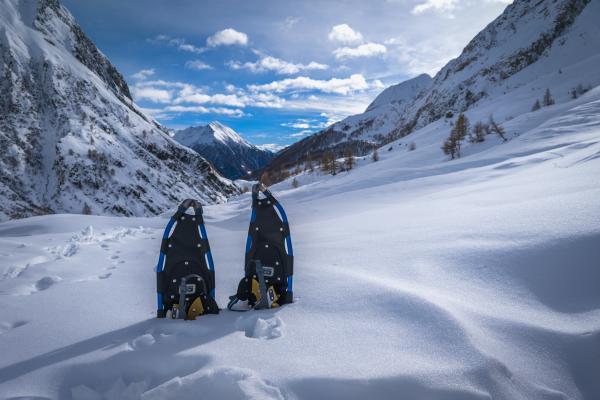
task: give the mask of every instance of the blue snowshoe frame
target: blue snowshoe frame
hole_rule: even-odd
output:
[[[244,276],[238,287],[238,291],[236,295],[230,297],[228,308],[233,311],[233,306],[240,300],[249,302],[250,307],[256,306],[257,300],[251,293],[251,279],[260,280],[263,287],[274,288],[278,296],[277,305],[281,305],[293,302],[293,250],[291,234],[287,215],[283,207],[267,188],[261,184],[255,184],[252,189],[252,203],[251,216],[246,244]],[[262,191],[264,198],[259,196]],[[257,271],[258,267],[262,271]]]
[[[208,293],[204,294],[203,303],[208,303],[208,309],[205,313],[218,313],[219,309],[215,301],[215,282],[214,278],[215,270],[214,264],[203,219],[203,212],[201,204],[197,201],[192,199],[187,199],[182,202],[177,211],[170,219],[166,226],[163,234],[159,258],[156,268],[157,280],[157,318],[164,318],[167,312],[178,299],[179,296],[175,289],[183,275],[196,274],[203,276],[205,285]],[[172,265],[169,271],[165,271],[171,245],[170,241],[179,223],[197,225],[197,237],[194,232],[187,232],[194,234],[185,240],[195,245],[193,249],[185,248],[180,251],[187,254],[177,254],[179,264],[183,262],[189,270],[180,272],[172,270],[176,268],[182,269],[180,265]],[[194,211],[193,215],[185,213],[191,207]],[[171,285],[171,280],[176,277],[177,281]],[[171,274],[165,277],[166,272]],[[170,296],[175,296],[174,300]],[[169,298],[165,298],[168,294]]]

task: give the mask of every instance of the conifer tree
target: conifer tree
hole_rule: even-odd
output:
[[[331,175],[337,175],[338,165],[337,161],[334,155],[335,154],[330,153],[330,171]]]
[[[468,130],[469,124],[468,118],[462,113],[458,117],[456,123],[447,139],[443,144],[442,149],[444,153],[451,156],[451,159],[460,158],[461,155],[460,151],[462,142],[465,138],[467,134]]]
[[[555,101],[550,91],[550,89],[546,89],[546,91],[543,98],[543,104],[545,107],[550,106],[555,104]]]
[[[312,158],[310,154],[307,154],[306,159],[304,165],[304,171],[313,172],[314,166],[313,168],[313,163]]]
[[[331,168],[330,163],[331,165],[331,160],[329,154],[330,153],[324,153],[321,158],[320,161],[321,166],[321,170],[325,172],[329,172]]]
[[[86,203],[84,203],[84,205],[82,209],[82,214],[87,215],[91,215],[92,211],[90,206]]]
[[[373,162],[375,162],[379,161],[379,156],[378,151],[376,148],[372,154],[372,157],[371,158]]]
[[[505,142],[508,140],[505,135],[505,131],[503,127],[502,127],[494,120],[493,115],[490,115],[488,127],[489,131],[497,135]]]
[[[453,129],[453,133],[455,137],[456,146],[457,150],[457,156],[459,159],[461,155],[460,151],[462,142],[465,139],[469,129],[469,122],[467,117],[461,112],[458,117],[455,125]]]
[[[472,143],[480,143],[485,141],[486,129],[486,128],[485,124],[480,121],[479,121],[474,125],[469,137],[469,141]]]
[[[351,149],[348,149],[345,154],[345,159],[344,161],[345,167],[348,171],[349,170],[353,169],[355,162],[355,160]]]

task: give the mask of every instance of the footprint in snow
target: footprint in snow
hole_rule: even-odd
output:
[[[47,289],[54,285],[62,280],[63,279],[57,276],[47,276],[40,279],[35,283],[35,287],[36,291],[42,291]]]
[[[115,260],[119,258],[121,258],[117,255],[112,255],[110,258],[110,259]]]
[[[98,276],[98,279],[106,279],[108,278],[113,274],[109,272],[107,273],[105,273]]]
[[[282,400],[284,397],[280,389],[264,379],[254,371],[248,369],[225,366],[217,368],[205,368],[184,376],[177,376],[143,393],[141,397],[145,400],[161,400],[167,398],[175,398],[180,399],[197,398],[198,393],[203,393],[203,398],[212,399],[259,399]]]
[[[0,334],[6,333],[6,332],[24,325],[28,323],[28,321],[27,321],[19,320],[21,321],[9,322],[0,322]]]
[[[245,336],[249,338],[268,340],[275,339],[283,336],[285,327],[283,320],[279,317],[266,318],[262,318],[258,316],[253,316],[249,317],[240,317],[236,322],[237,329],[245,331]]]

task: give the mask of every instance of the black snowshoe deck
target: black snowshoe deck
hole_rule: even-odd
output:
[[[284,209],[267,188],[262,185],[258,184],[253,186],[252,193],[252,211],[246,246],[244,277],[239,285],[237,294],[230,297],[229,309],[233,311],[233,306],[239,301],[248,301],[249,306],[255,308],[267,308],[276,307],[293,301],[293,252],[289,224]],[[264,193],[262,198],[259,192]]]
[[[157,293],[158,301],[157,318],[165,318],[170,310],[172,318],[183,319],[195,319],[196,316],[209,313],[215,314],[219,313],[219,308],[214,299],[215,277],[214,266],[202,214],[202,207],[198,201],[187,199],[179,206],[178,210],[171,218],[164,231],[157,270]],[[187,214],[186,210],[190,207],[194,209],[194,215]]]

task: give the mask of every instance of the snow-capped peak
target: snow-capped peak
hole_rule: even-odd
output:
[[[235,131],[231,128],[217,121],[213,121],[208,124],[208,127],[212,130],[212,134],[215,139],[223,143],[235,143],[246,146],[250,147],[254,147],[254,145],[250,143],[243,138]]]
[[[231,128],[217,121],[213,121],[204,126],[190,127],[176,132],[175,139],[182,144],[188,147],[192,148],[196,145],[209,145],[213,144],[236,145],[252,148],[256,147],[246,140]]]
[[[246,178],[249,172],[261,168],[272,158],[273,153],[259,148],[245,139],[231,128],[217,121],[214,121],[205,126],[191,127],[175,132],[174,139],[180,143],[194,150],[207,159],[225,176],[232,179]]]
[[[419,92],[429,86],[433,79],[427,74],[422,74],[416,77],[387,88],[377,96],[371,104],[367,107],[366,112],[371,111],[381,106],[386,106],[394,103],[398,104],[411,101]]]

